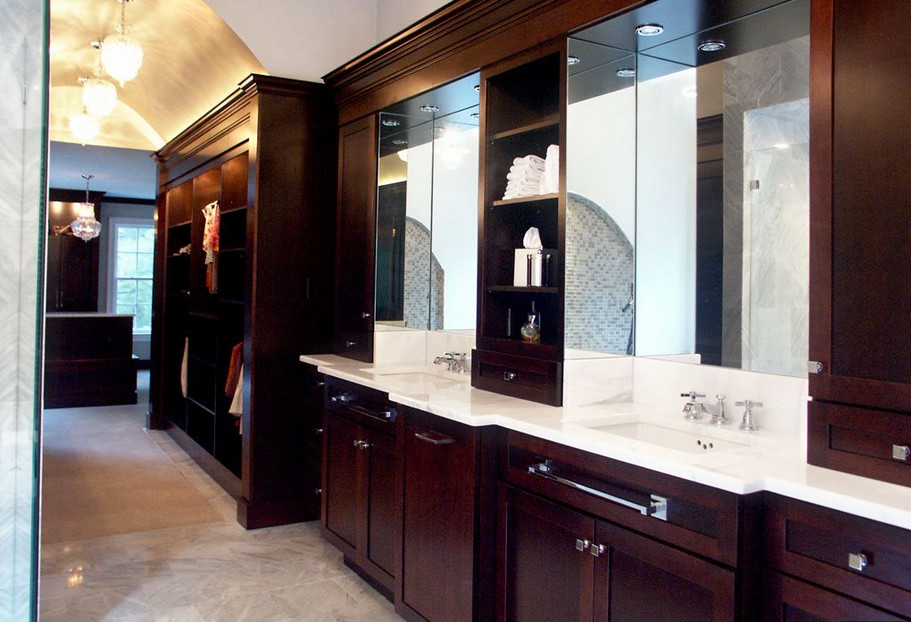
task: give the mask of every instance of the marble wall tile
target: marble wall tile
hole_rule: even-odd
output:
[[[32,558],[35,475],[34,467],[36,410],[34,385],[37,350],[35,343],[38,323],[37,303],[42,262],[39,257],[42,222],[44,153],[42,96],[46,81],[42,71],[44,20],[47,0],[11,0],[0,5],[0,75],[12,96],[0,100],[0,218],[6,224],[0,233],[0,404],[0,620],[30,620],[34,565]]]

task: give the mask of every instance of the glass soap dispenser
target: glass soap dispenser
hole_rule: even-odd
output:
[[[520,333],[523,341],[529,343],[540,343],[540,320],[535,310],[534,303],[532,303],[532,308],[528,315],[528,321],[521,326]]]

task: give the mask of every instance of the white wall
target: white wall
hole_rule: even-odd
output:
[[[594,202],[610,215],[632,243],[635,239],[636,200],[636,87],[634,86],[569,105],[567,119],[567,191],[578,194]]]
[[[382,41],[393,35],[437,9],[448,3],[448,0],[377,0],[377,41]]]
[[[695,70],[684,70],[661,78],[640,82],[638,86],[638,194],[636,236],[636,355],[650,355],[692,353],[695,347],[696,167],[696,100],[680,94],[684,87],[695,83]]]

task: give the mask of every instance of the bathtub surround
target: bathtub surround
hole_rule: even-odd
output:
[[[0,406],[0,619],[21,621],[30,620],[35,589],[33,578],[35,571],[33,540],[37,509],[37,481],[36,462],[39,395],[36,389],[41,338],[39,309],[41,305],[41,242],[43,234],[45,187],[44,176],[36,173],[44,170],[46,157],[45,98],[46,70],[43,59],[46,52],[46,21],[47,3],[39,0],[22,0],[4,4],[0,16],[0,68],[8,93],[0,103],[0,217],[4,225],[0,231]]]

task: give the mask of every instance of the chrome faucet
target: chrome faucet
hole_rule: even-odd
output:
[[[726,396],[723,394],[716,394],[716,405],[710,410],[711,416],[709,423],[710,424],[719,426],[727,424],[731,421],[726,417],[724,400]]]
[[[699,393],[694,390],[689,391],[691,392],[681,393],[681,397],[688,397],[689,401],[683,406],[683,418],[689,420],[696,420],[701,418],[706,411],[704,404],[698,401],[698,398],[705,397],[705,394]]]
[[[749,431],[755,431],[759,429],[758,424],[754,421],[752,410],[755,407],[762,407],[764,403],[750,400],[734,402],[736,406],[743,406],[745,409],[742,421],[739,427],[740,430]]]
[[[469,365],[466,353],[448,351],[443,354],[445,355],[435,357],[433,363],[436,364],[447,364],[447,370],[457,373],[467,373],[469,370]]]

